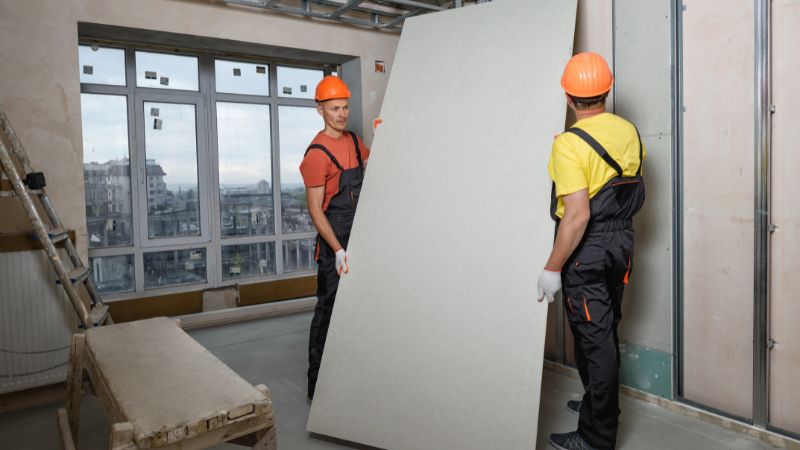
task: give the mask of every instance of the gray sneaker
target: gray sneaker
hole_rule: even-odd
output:
[[[566,405],[567,409],[571,412],[579,415],[581,410],[582,405],[582,401],[580,400],[569,400]]]
[[[581,437],[577,431],[559,434],[555,433],[550,435],[550,444],[555,448],[561,450],[597,450],[592,447]]]

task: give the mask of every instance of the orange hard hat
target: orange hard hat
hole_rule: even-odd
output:
[[[340,78],[330,75],[324,77],[319,83],[316,88],[315,95],[315,100],[319,102],[325,101],[333,99],[350,98],[351,94],[346,84],[345,84]]]
[[[585,52],[573,56],[566,65],[561,80],[561,85],[565,92],[575,97],[586,98],[599,96],[609,91],[613,85],[614,79],[608,65],[603,57],[595,53],[589,52]]]

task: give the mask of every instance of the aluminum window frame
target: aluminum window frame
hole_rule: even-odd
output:
[[[283,242],[316,238],[316,232],[285,233],[282,227],[280,160],[279,106],[316,107],[315,100],[278,96],[277,66],[323,71],[324,76],[332,73],[331,65],[320,63],[298,62],[226,53],[205,52],[182,49],[173,51],[156,46],[111,42],[82,38],[77,45],[92,45],[125,50],[126,86],[80,83],[80,93],[125,96],[127,101],[129,158],[131,165],[131,201],[133,206],[132,233],[132,245],[94,248],[88,250],[89,258],[128,255],[134,255],[134,291],[103,294],[104,301],[114,301],[171,294],[239,284],[248,284],[307,277],[316,274],[316,269],[284,272]],[[197,236],[160,238],[149,238],[147,234],[146,161],[144,135],[144,101],[166,103],[194,104],[196,115],[197,160],[199,189],[201,234]],[[274,234],[270,235],[222,237],[221,232],[218,131],[217,126],[217,102],[224,102],[266,105],[270,111],[270,134],[273,206],[274,212]],[[144,253],[201,248],[206,252],[206,282],[145,289]],[[136,87],[136,51],[198,57],[198,91],[176,89]],[[268,67],[270,96],[223,93],[216,93],[215,59],[262,64]],[[247,276],[223,280],[222,246],[252,244],[274,242],[276,274]]]

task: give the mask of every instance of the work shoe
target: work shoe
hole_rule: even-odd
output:
[[[569,400],[566,405],[567,409],[571,412],[575,414],[580,414],[581,409],[582,405],[582,401],[580,400]]]
[[[566,433],[555,433],[550,435],[550,443],[554,448],[562,450],[597,450],[592,447],[581,437],[577,431]]]

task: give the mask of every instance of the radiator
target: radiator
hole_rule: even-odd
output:
[[[0,394],[61,382],[66,379],[70,337],[76,329],[77,319],[63,290],[55,283],[56,277],[44,251],[24,251],[20,252],[0,252]]]

